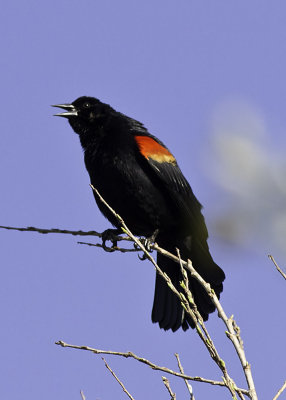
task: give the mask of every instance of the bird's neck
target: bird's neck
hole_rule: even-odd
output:
[[[98,127],[92,131],[88,130],[87,130],[83,132],[79,135],[81,145],[84,151],[84,152],[88,152],[96,150],[103,140],[105,135],[102,127]]]

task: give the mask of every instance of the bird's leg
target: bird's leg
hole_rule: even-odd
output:
[[[156,238],[159,232],[159,229],[156,229],[151,236],[143,239],[141,239],[141,241],[143,245],[148,252],[152,252],[151,246],[154,242],[155,243]],[[138,255],[139,259],[141,260],[145,260],[147,257],[145,253],[142,256]]]
[[[102,237],[102,246],[104,250],[108,252],[112,252],[115,251],[115,247],[117,246],[117,241],[116,236],[120,235],[122,233],[121,229],[106,229],[102,234],[101,239]],[[106,244],[107,241],[111,241],[113,246],[109,247]]]

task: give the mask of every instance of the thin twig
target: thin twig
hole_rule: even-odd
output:
[[[113,246],[112,249],[114,251],[118,251],[123,253],[132,252],[139,252],[140,250],[136,248],[121,248],[117,246]],[[104,249],[103,245],[98,243],[91,243],[78,241],[77,243],[80,244],[95,247],[102,248]]]
[[[116,246],[112,246],[111,249],[114,251],[119,251],[121,253],[138,253],[139,249],[128,249],[121,247]],[[99,243],[94,243],[80,242],[76,242],[79,244],[85,244],[87,246],[98,247],[102,249],[104,249],[104,247]]]
[[[95,236],[100,238],[102,237],[102,233],[95,231],[70,230],[64,229],[52,228],[50,229],[34,227],[18,227],[4,226],[0,226],[0,229],[11,230],[25,232],[34,232],[42,234],[66,234],[76,236]],[[132,240],[127,236],[116,236],[115,234],[114,239],[117,241],[127,241],[131,242]],[[103,248],[103,246],[99,244],[94,244],[94,246]],[[121,249],[114,247],[115,250],[121,251]],[[86,244],[88,243],[80,242],[78,242],[82,244]]]
[[[112,375],[120,385],[121,386],[123,390],[131,400],[135,400],[134,399],[132,396],[127,390],[124,385],[117,376],[114,372],[110,367],[104,358],[102,356],[102,360],[104,361],[106,368],[110,371]]]
[[[277,393],[274,397],[273,400],[277,400],[277,399],[282,393],[286,388],[286,380],[284,383]]]
[[[50,229],[34,227],[18,227],[4,226],[0,226],[0,229],[12,230],[24,232],[34,232],[42,234],[67,234],[75,236],[95,236],[100,238],[102,237],[102,233],[95,231],[68,230],[64,229],[52,228]],[[130,248],[121,248],[117,246],[113,246],[111,251],[118,251],[123,253],[132,252],[138,252],[140,249]],[[115,234],[114,238],[117,242],[122,241],[127,241],[131,242],[132,240],[127,236],[116,236]],[[79,240],[78,244],[81,244],[106,249],[103,245],[99,243],[93,244],[94,243],[80,242]]]
[[[119,356],[126,358],[132,358],[150,367],[154,370],[158,370],[184,379],[211,384],[211,385],[222,386],[226,387],[224,381],[217,381],[196,376],[196,377],[191,376],[174,371],[166,367],[159,366],[148,360],[142,357],[138,356],[132,352],[120,352],[116,351],[104,350],[92,348],[88,346],[80,346],[76,345],[68,344],[61,340],[55,343],[55,344],[65,348],[69,348],[81,350],[89,351],[95,354],[105,354]],[[243,394],[248,395],[248,391],[240,388],[235,388],[243,393]]]
[[[56,228],[46,229],[42,228],[30,227],[23,228],[6,226],[0,226],[1,229],[23,231],[35,232],[43,234],[54,233],[67,234],[77,236],[93,236],[102,237],[102,234],[95,231],[87,231],[87,232],[79,230],[80,231],[58,229]]]
[[[187,389],[190,394],[190,400],[195,400],[194,394],[193,393],[193,389],[191,385],[189,384],[188,380],[184,379],[185,383],[187,387]],[[182,374],[184,374],[184,370],[180,360],[179,355],[178,353],[175,353],[175,357],[176,357],[179,369]]]
[[[283,270],[279,267],[274,258],[272,255],[268,255],[269,259],[273,262],[278,272],[282,275],[285,280],[286,280],[286,275]]]
[[[163,375],[162,378],[163,382],[169,393],[171,397],[171,400],[176,400],[176,395],[172,390],[170,386],[169,380],[165,377]]]
[[[188,260],[186,268],[197,281],[204,287],[213,303],[218,311],[218,316],[222,319],[226,326],[228,330],[226,333],[227,337],[231,340],[234,346],[239,358],[244,371],[249,390],[250,399],[257,400],[257,396],[253,379],[251,372],[250,365],[247,361],[243,347],[241,345],[242,341],[240,337],[238,338],[237,330],[234,329],[233,322],[232,318],[227,318],[227,317],[214,291],[208,283],[204,281],[194,268],[190,260]]]
[[[207,329],[194,301],[193,296],[189,288],[188,279],[188,275],[185,269],[183,260],[181,259],[179,250],[177,248],[177,255],[179,259],[180,266],[183,277],[183,282],[180,283],[184,290],[188,300],[187,304],[185,304],[185,309],[189,315],[195,314],[195,319],[193,318],[194,322],[196,323],[195,327],[200,337],[209,351],[210,355],[215,362],[221,370],[224,376],[224,380],[226,384],[226,386],[230,391],[234,399],[235,395],[235,389],[234,391],[235,384],[233,380],[229,375],[224,361],[220,357],[218,352],[209,334]],[[199,328],[198,324],[200,325],[201,329]],[[191,305],[191,310],[189,309]]]
[[[80,392],[82,400],[86,400],[86,398],[82,390]]]

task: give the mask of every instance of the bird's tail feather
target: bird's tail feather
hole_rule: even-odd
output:
[[[160,327],[166,330],[171,329],[175,332],[181,325],[184,331],[190,326],[194,328],[194,324],[190,317],[186,316],[182,307],[179,299],[170,289],[162,277],[156,274],[156,279],[154,300],[152,312],[152,322],[158,322]],[[213,260],[209,252],[207,244],[193,242],[191,250],[186,248],[181,250],[181,257],[185,260],[189,258],[197,271],[211,286],[219,297],[223,289],[222,283],[225,278],[224,272],[221,269]],[[204,320],[208,320],[208,315],[213,312],[215,308],[204,288],[193,278],[189,277],[189,287],[193,295],[196,305]],[[179,265],[163,255],[157,254],[157,261],[162,271],[167,274],[178,291],[182,291],[180,284],[182,277]],[[167,243],[159,244],[167,250],[174,253],[174,246],[171,246]]]
[[[178,298],[171,290],[164,279],[156,272],[156,278],[154,299],[152,313],[152,322],[158,322],[160,327],[166,330],[171,329],[175,331],[182,325],[183,319],[183,309]],[[175,264],[172,260],[168,259],[160,254],[157,254],[157,260],[158,264],[164,273],[165,272],[168,276],[178,291],[180,287],[179,283],[181,275],[178,264]]]

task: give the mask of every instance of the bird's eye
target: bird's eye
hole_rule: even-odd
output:
[[[90,107],[90,103],[89,102],[85,102],[84,105],[84,107],[85,109],[89,109]]]

